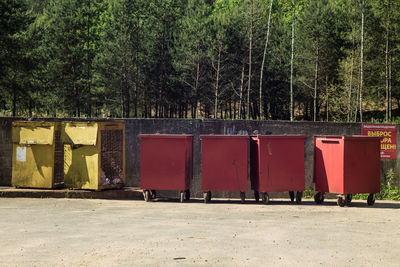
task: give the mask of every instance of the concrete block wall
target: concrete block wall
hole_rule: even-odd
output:
[[[201,149],[199,136],[203,134],[251,135],[256,134],[303,134],[307,136],[305,146],[305,161],[306,189],[313,189],[313,135],[357,135],[361,134],[361,123],[342,123],[308,122],[267,121],[223,120],[197,120],[175,119],[125,119],[126,123],[126,166],[127,186],[140,186],[140,141],[138,137],[139,134],[151,134],[155,133],[166,134],[194,134],[194,175],[191,190],[194,196],[199,197],[202,195],[201,188]],[[0,132],[0,185],[11,185],[11,159],[12,155],[11,134],[11,118],[0,118],[0,123],[1,127]],[[399,161],[395,160],[386,159],[381,161],[381,177],[390,168],[395,169],[397,176],[399,173]],[[238,192],[233,193],[223,193],[213,194],[213,196],[234,197],[239,197]],[[248,197],[252,196],[252,192],[247,192]],[[398,159],[400,158],[400,151],[398,151]]]

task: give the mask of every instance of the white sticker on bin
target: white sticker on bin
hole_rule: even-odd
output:
[[[26,162],[26,147],[22,146],[18,146],[16,149],[16,160],[20,162]]]

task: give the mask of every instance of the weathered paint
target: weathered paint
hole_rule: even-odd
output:
[[[65,144],[64,147],[64,183],[66,187],[71,188],[88,189],[97,190],[99,185],[99,178],[98,167],[99,155],[98,150],[96,146],[84,146]]]
[[[193,135],[171,135],[153,134],[151,135],[140,135],[141,145],[140,158],[141,188],[145,190],[177,190],[182,191],[190,189],[191,182],[193,174]]]
[[[125,182],[125,122],[121,121],[107,121],[105,122],[62,122],[62,129],[61,138],[64,144],[64,178],[65,186],[71,188],[98,190],[123,186]],[[102,164],[101,157],[102,153],[108,153],[102,150],[101,130],[122,130],[122,142],[121,146],[122,154],[122,177],[120,177],[121,183],[115,184],[101,184],[102,169],[101,168]]]
[[[12,171],[12,185],[18,187],[43,188],[54,188],[55,148],[54,133],[55,129],[59,130],[59,123],[55,122],[20,122],[13,122],[12,134],[13,148]]]
[[[304,191],[305,187],[305,150],[304,146],[306,135],[259,135],[251,137],[251,183],[252,189],[260,192],[293,191]]]

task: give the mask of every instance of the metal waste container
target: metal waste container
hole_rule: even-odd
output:
[[[65,186],[70,188],[98,190],[123,187],[125,180],[125,121],[96,121],[94,122],[62,122],[61,139],[64,145],[64,178]]]
[[[373,205],[375,201],[375,194],[380,191],[380,137],[356,136],[316,136],[314,139],[315,154],[314,169],[314,175],[315,189],[317,193],[314,197],[315,202],[319,204],[324,201],[324,192],[339,194],[337,204],[342,207],[351,203],[352,194],[363,193],[370,193],[366,204]]]
[[[251,186],[254,191],[256,201],[259,201],[259,193],[261,193],[262,200],[265,204],[269,202],[269,197],[268,192],[284,191],[288,191],[292,202],[294,201],[296,192],[296,203],[301,203],[303,192],[305,188],[305,172],[304,143],[306,136],[302,135],[259,135],[251,137],[250,151],[251,173]]]
[[[60,122],[30,121],[13,121],[12,126],[13,158],[12,159],[12,185],[16,187],[39,188],[49,188],[61,187],[63,184],[63,147],[60,141]]]
[[[141,134],[140,136],[140,185],[143,191],[144,198],[147,202],[156,197],[156,190],[176,190],[180,192],[180,201],[190,200],[190,188],[193,175],[193,135]]]
[[[201,154],[202,161],[201,166],[202,174],[202,189],[205,204],[211,200],[211,191],[240,191],[240,197],[243,203],[245,200],[245,193],[248,187],[247,181],[248,179],[248,149],[249,137],[247,136],[211,135],[203,135],[200,137],[201,141]]]

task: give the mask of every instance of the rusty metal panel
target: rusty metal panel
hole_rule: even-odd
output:
[[[304,142],[306,137],[303,135],[259,135],[251,137],[251,181],[252,189],[261,192],[286,191],[304,191],[305,187],[305,183]]]
[[[193,174],[193,135],[176,135],[154,134],[152,135],[140,135],[141,146],[140,149],[140,185],[143,190],[177,190],[182,191],[190,189],[191,182]]]
[[[202,191],[239,191],[243,192],[247,191],[248,167],[248,149],[249,137],[247,136],[210,135],[202,135],[201,138],[202,160]]]

